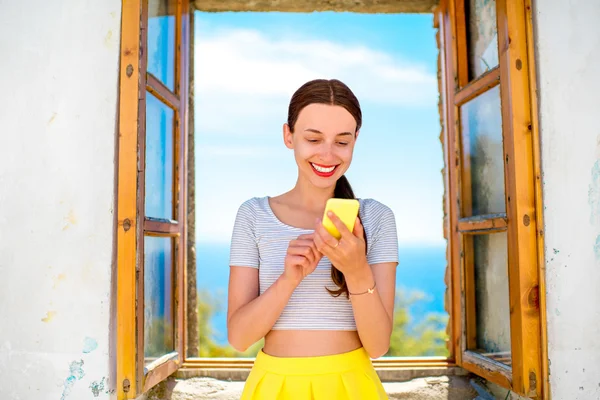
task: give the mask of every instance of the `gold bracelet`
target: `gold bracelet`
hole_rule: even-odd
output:
[[[364,292],[358,293],[350,293],[349,291],[349,295],[356,296],[366,294],[370,294],[374,293],[374,291],[376,287],[376,283],[375,281],[373,287]]]

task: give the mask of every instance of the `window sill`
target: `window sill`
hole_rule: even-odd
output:
[[[468,400],[477,398],[478,394],[470,383],[470,378],[465,371],[455,367],[451,367],[446,370],[447,374],[443,375],[418,378],[403,382],[383,382],[384,387],[390,398],[409,398],[435,400]],[[170,378],[156,387],[144,396],[140,397],[139,400],[165,400],[204,399],[222,400],[239,399],[244,385],[244,381],[230,381],[204,377],[196,377],[188,379],[182,379]],[[453,375],[457,372],[461,373],[457,375]]]

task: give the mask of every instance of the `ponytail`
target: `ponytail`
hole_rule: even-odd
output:
[[[356,199],[352,188],[347,178],[343,175],[337,180],[334,192],[334,198],[351,199]]]
[[[332,265],[331,270],[331,277],[335,285],[337,285],[339,289],[334,290],[326,288],[329,293],[334,297],[338,297],[342,294],[345,294],[348,299],[349,295],[349,292],[345,278],[342,272]],[[356,198],[352,188],[347,178],[343,174],[336,183],[334,191],[334,198],[350,199],[354,199]],[[363,237],[366,244],[366,233],[363,232]]]

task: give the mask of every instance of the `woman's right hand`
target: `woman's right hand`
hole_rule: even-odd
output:
[[[311,234],[300,235],[297,239],[290,241],[284,263],[284,277],[289,279],[297,285],[308,275],[314,271],[322,257],[322,255],[317,249],[313,239],[315,233]]]

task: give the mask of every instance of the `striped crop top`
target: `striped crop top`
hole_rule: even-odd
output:
[[[275,216],[270,206],[268,197],[249,199],[241,205],[238,211],[233,230],[230,254],[230,266],[241,266],[259,269],[259,286],[260,294],[264,293],[280,276],[284,270],[284,262],[289,242],[302,234],[312,233],[313,231],[286,225]],[[337,289],[331,278],[331,262],[323,256],[314,272],[303,279],[295,290],[273,328],[283,330],[357,330],[350,300],[343,295],[334,298],[325,288]],[[372,199],[360,199],[359,213],[367,238],[367,260],[370,265],[391,262],[398,263],[398,243],[395,219],[392,211],[386,206]]]

